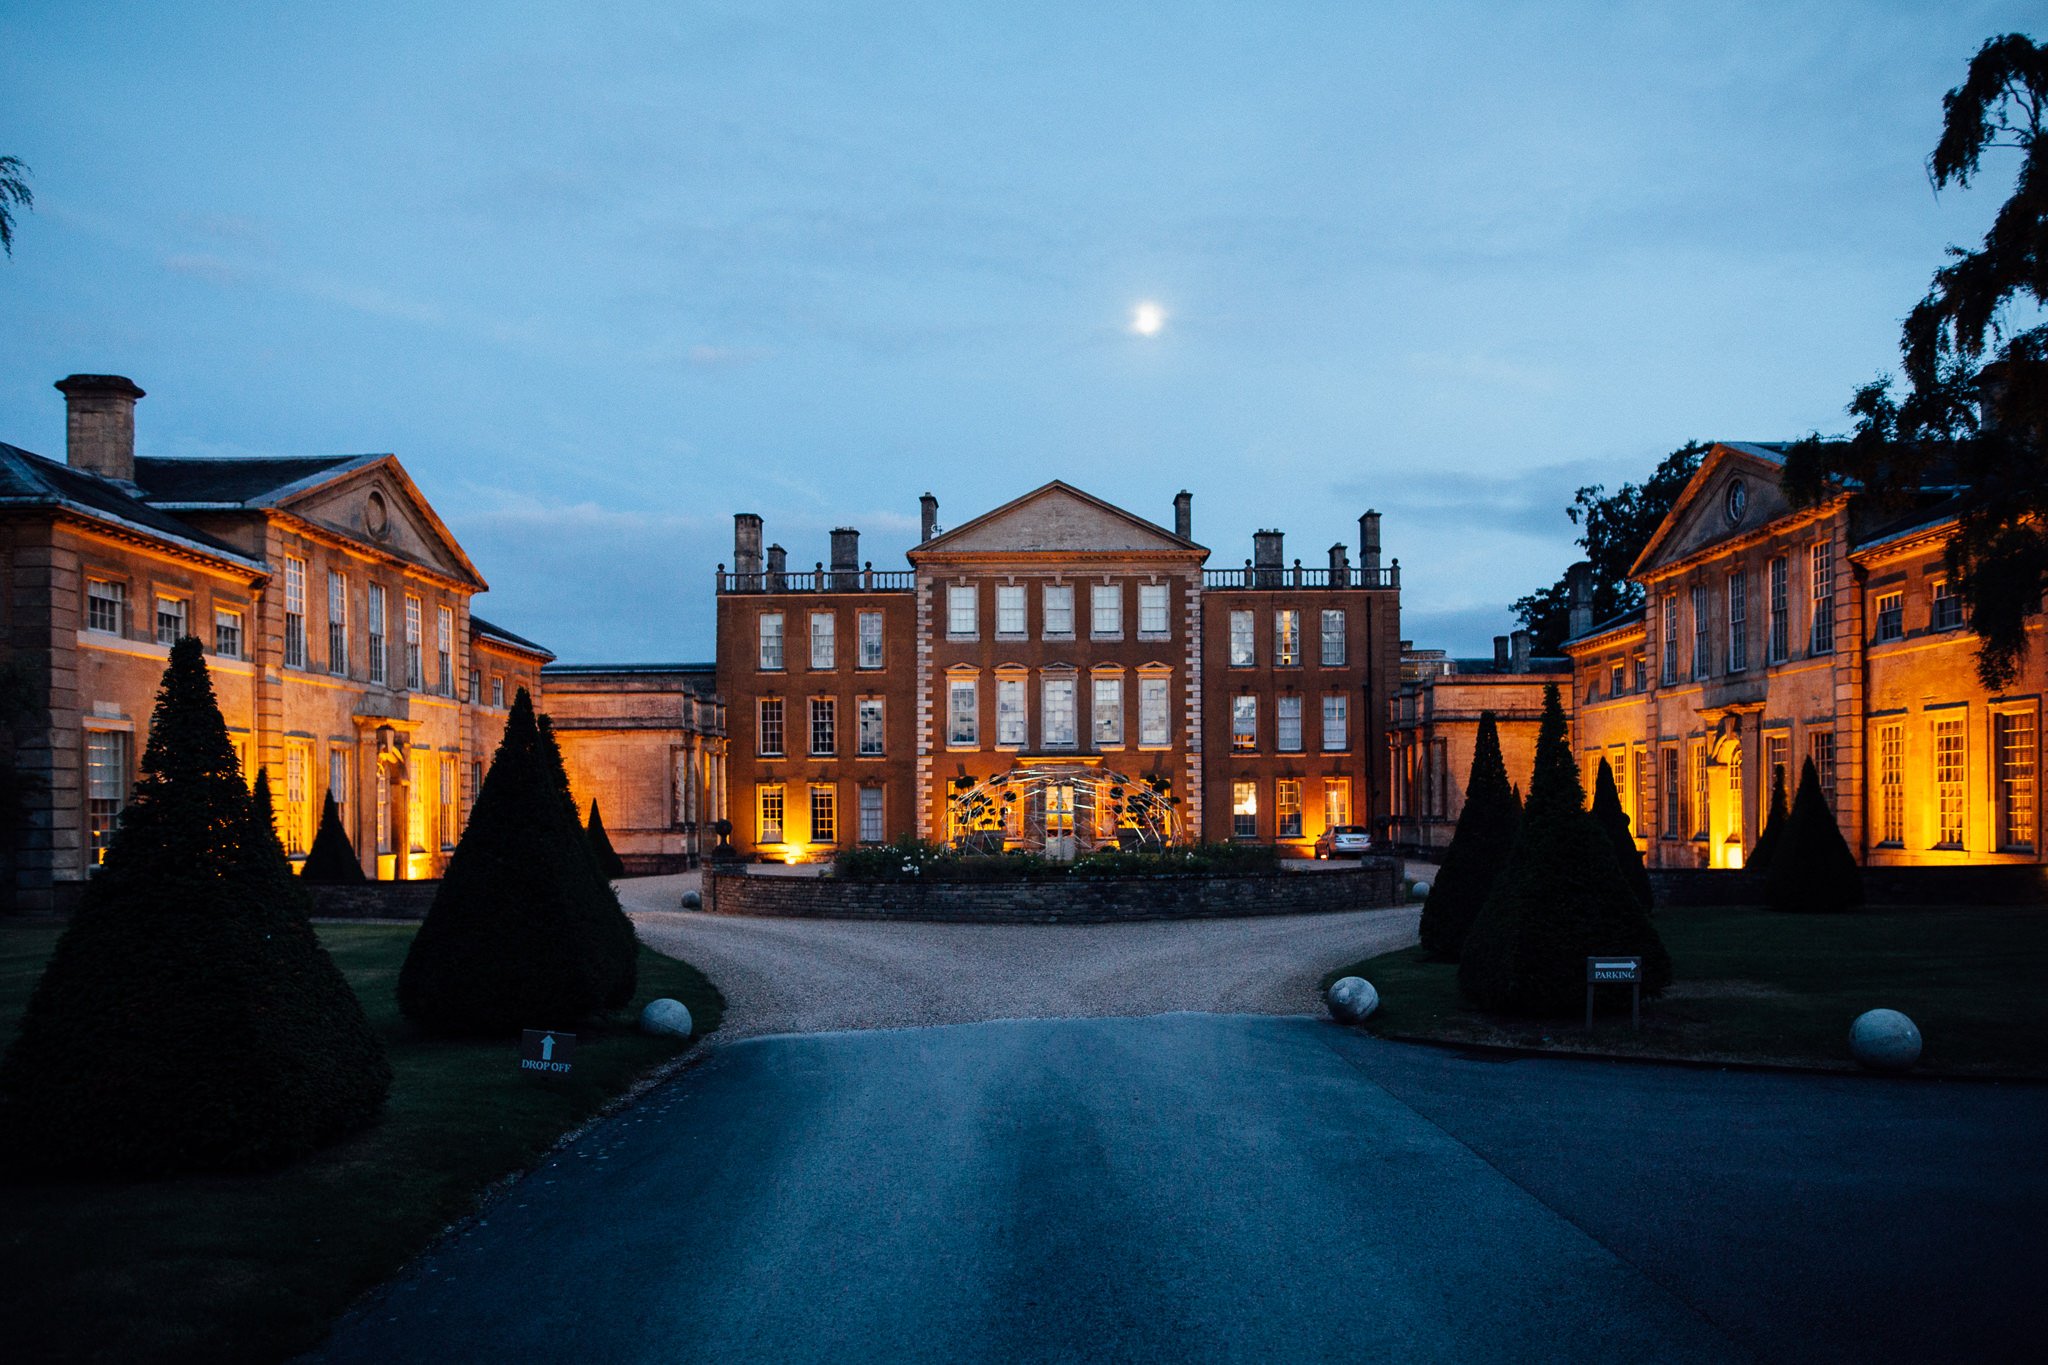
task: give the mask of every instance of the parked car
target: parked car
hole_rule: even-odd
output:
[[[1328,828],[1318,838],[1315,845],[1315,857],[1321,861],[1337,857],[1356,857],[1373,852],[1373,839],[1367,827],[1354,825],[1342,825]]]

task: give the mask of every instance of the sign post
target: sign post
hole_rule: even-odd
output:
[[[1588,1031],[1593,1027],[1595,991],[1598,984],[1629,984],[1631,988],[1631,1028],[1638,1029],[1640,1021],[1640,992],[1642,959],[1638,956],[1592,956],[1587,958],[1586,1025]]]
[[[575,1034],[556,1031],[527,1029],[522,1032],[520,1063],[521,1072],[561,1075],[568,1075],[572,1069],[574,1052],[577,1039]]]

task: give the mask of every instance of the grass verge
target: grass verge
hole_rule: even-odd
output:
[[[1753,908],[1683,908],[1660,912],[1654,921],[1674,961],[1678,981],[1662,1000],[1645,1003],[1641,1031],[1631,1034],[1625,1014],[1602,1013],[1590,1035],[1578,1020],[1520,1020],[1488,1015],[1466,1004],[1456,992],[1456,965],[1428,961],[1416,947],[1347,964],[1324,979],[1356,974],[1374,983],[1382,1003],[1365,1027],[1385,1037],[1669,1059],[1855,1068],[1846,1043],[1850,1023],[1861,1011],[1882,1006],[1902,1010],[1917,1022],[1926,1045],[1918,1071],[1936,1074],[2048,1078],[2048,912],[2038,907],[1870,910],[1844,915],[1790,915]]]
[[[227,1361],[279,1359],[314,1345],[335,1316],[472,1209],[490,1185],[528,1167],[561,1136],[689,1044],[639,1034],[633,1026],[645,1001],[667,995],[688,1004],[700,1037],[718,1026],[724,1001],[709,979],[684,963],[641,949],[638,996],[607,1027],[580,1036],[572,1079],[539,1078],[517,1071],[515,1044],[441,1041],[421,1037],[397,1013],[393,990],[413,926],[321,925],[320,935],[386,1041],[396,1077],[385,1115],[373,1128],[280,1172],[250,1177],[198,1177],[147,1183],[0,1184],[0,1313],[9,1357],[20,1360]],[[60,927],[0,926],[0,1047],[10,1040]]]

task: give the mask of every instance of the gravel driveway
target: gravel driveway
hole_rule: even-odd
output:
[[[1415,944],[1419,909],[1407,907],[1340,914],[1092,925],[971,925],[714,917],[673,909],[696,875],[622,880],[617,889],[645,944],[706,971],[728,998],[721,1037],[953,1024],[995,1019],[1154,1015],[1172,1012],[1295,1014],[1320,1012],[1318,985],[1326,971],[1364,956]]]

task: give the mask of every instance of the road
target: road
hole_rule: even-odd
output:
[[[1560,1060],[1491,1061],[1388,1043],[1311,1018],[1174,1014],[761,1037],[711,1048],[702,1063],[566,1150],[344,1322],[319,1358],[572,1361],[1628,1361],[2001,1359],[2041,1336],[2048,1089],[1676,1069]]]

